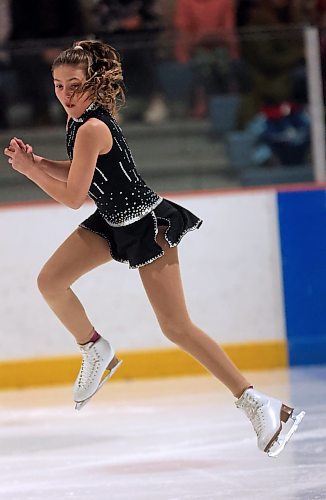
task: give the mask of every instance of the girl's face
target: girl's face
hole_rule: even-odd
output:
[[[53,77],[56,96],[66,111],[69,117],[78,118],[83,114],[85,110],[92,102],[87,92],[81,93],[76,92],[80,86],[84,84],[86,80],[86,75],[84,69],[79,66],[74,66],[65,64],[54,68],[53,73]]]

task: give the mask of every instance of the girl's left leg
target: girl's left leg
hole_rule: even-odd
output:
[[[233,395],[238,398],[250,386],[250,382],[245,378],[218,344],[197,326],[192,323],[187,310],[183,290],[179,266],[177,247],[170,248],[165,241],[161,233],[158,237],[158,242],[164,249],[165,253],[163,257],[139,269],[140,275],[145,289],[161,328],[166,337],[186,351],[196,359],[225,385],[229,388]]]
[[[169,248],[159,233],[158,242],[165,250],[165,255],[152,263],[141,268],[140,274],[146,291],[162,330],[168,338],[193,356],[224,384],[225,384],[237,399],[236,406],[244,411],[251,422],[257,435],[257,443],[259,448],[270,456],[276,456],[282,451],[304,417],[305,412],[295,409],[283,404],[280,400],[267,396],[255,390],[214,340],[192,323],[186,307],[180,275],[177,248]],[[282,427],[290,418],[292,420],[291,425],[287,429]]]

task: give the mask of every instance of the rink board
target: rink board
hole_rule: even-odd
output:
[[[11,388],[55,385],[68,383],[72,385],[80,368],[80,356],[66,356],[64,357],[36,358],[4,361],[0,362],[0,388],[13,389]],[[120,380],[168,377],[196,375],[207,375],[207,371],[189,355],[178,349],[150,349],[152,350],[140,351],[118,352],[117,356],[124,362],[111,380]],[[287,367],[287,352],[285,342],[275,341],[259,343],[224,345],[224,349],[240,370],[261,370]]]
[[[325,314],[313,319],[315,327],[304,334],[301,328],[302,305],[295,297],[299,287],[291,286],[293,271],[284,260],[284,254],[293,262],[298,244],[297,239],[287,239],[288,228],[293,226],[290,211],[295,219],[296,206],[292,202],[298,190],[278,193],[276,189],[257,189],[168,196],[174,201],[187,207],[204,220],[202,228],[185,236],[179,248],[181,267],[187,302],[194,322],[198,324],[222,345],[241,369],[260,369],[286,366],[289,358],[291,364],[302,361],[298,352],[304,342],[305,362],[316,362],[316,349],[311,352],[319,336],[319,360],[324,354]],[[2,319],[2,332],[0,343],[0,387],[21,386],[23,377],[26,381],[26,385],[69,382],[79,363],[74,342],[46,306],[36,287],[36,278],[41,266],[72,230],[94,210],[91,204],[85,204],[78,212],[50,203],[2,207],[0,214],[0,232],[7,235],[2,244],[0,298],[0,315]],[[118,377],[130,378],[135,377],[204,373],[203,369],[188,356],[176,349],[162,335],[141,286],[137,270],[129,270],[128,266],[113,262],[92,272],[77,283],[74,289],[85,305],[92,322],[113,344],[117,352],[124,356],[125,362]],[[312,204],[319,215],[323,207],[314,201],[325,195],[323,190],[302,191],[310,194],[305,197],[304,207],[299,201],[300,208],[305,214]],[[322,268],[323,241],[317,237],[324,219],[321,215],[315,231],[314,252],[321,258],[316,264],[318,269]],[[320,279],[324,279],[321,270],[316,276],[309,289],[319,299],[326,311]],[[312,270],[301,263],[300,271],[303,281]],[[309,326],[309,317],[315,314],[314,308],[306,310],[305,324]],[[305,225],[299,225],[298,232],[305,239]],[[303,261],[312,259],[311,253],[303,253]]]
[[[287,338],[290,364],[294,365],[326,363],[326,190],[315,190],[313,191],[283,192],[278,194],[278,201],[284,296]]]

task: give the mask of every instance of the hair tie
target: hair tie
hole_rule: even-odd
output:
[[[73,47],[75,48],[73,49],[79,49],[84,50],[82,46],[81,45],[77,45]]]

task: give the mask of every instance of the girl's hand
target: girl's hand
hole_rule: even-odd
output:
[[[13,169],[23,174],[24,175],[28,176],[35,166],[34,158],[31,146],[18,139],[12,139],[8,148],[5,148],[4,153],[8,158],[8,162],[12,165]]]
[[[28,144],[23,142],[23,140],[16,137],[12,138],[18,143],[19,147],[25,151],[25,152],[29,153],[33,153],[33,150],[32,146]]]
[[[28,153],[32,153],[33,155],[35,165],[36,163],[39,167],[40,160],[43,158],[37,155],[33,152],[33,148],[30,144],[26,143],[23,142],[23,140],[16,137],[12,138],[17,142],[21,149]]]

